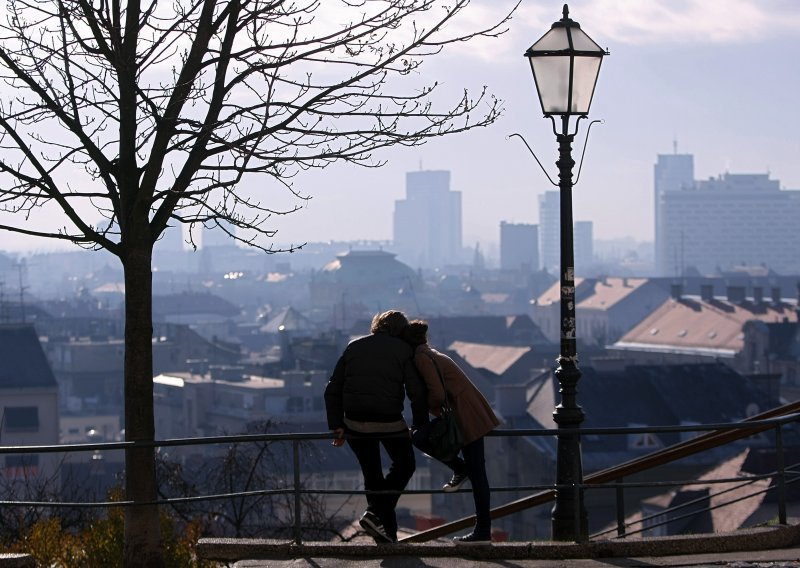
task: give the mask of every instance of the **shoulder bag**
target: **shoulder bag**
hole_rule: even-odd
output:
[[[454,460],[463,446],[463,436],[450,401],[441,371],[434,357],[429,355],[431,359],[441,382],[444,393],[444,402],[442,406],[442,414],[431,421],[427,432],[426,448],[420,448],[426,453],[439,461],[446,462]]]

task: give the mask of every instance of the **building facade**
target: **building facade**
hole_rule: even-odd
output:
[[[538,226],[533,224],[519,224],[502,221],[500,227],[500,269],[505,270],[523,271],[529,273],[539,269],[539,245]]]
[[[399,256],[407,263],[416,268],[440,268],[448,264],[458,264],[462,259],[462,204],[460,192],[450,190],[450,172],[445,170],[421,170],[406,173],[406,198],[395,202],[393,232],[394,244]]]
[[[660,199],[663,194],[670,192],[676,192],[692,188],[694,184],[694,167],[693,154],[680,154],[676,152],[672,154],[658,155],[654,170],[654,226],[655,258],[656,266],[659,275],[675,275],[674,258],[671,259],[661,253],[663,247],[659,247],[659,243],[664,243],[664,226],[661,218]],[[662,271],[669,266],[673,267],[672,271]]]
[[[590,221],[575,221],[573,230],[574,262],[576,273],[586,275],[586,269],[594,262],[593,241],[593,223]]]
[[[5,324],[0,327],[0,355],[3,361],[3,370],[0,374],[0,442],[3,446],[54,445],[59,443],[58,387],[54,376],[33,326],[24,324]],[[36,485],[57,480],[58,454],[10,453],[0,457],[0,476],[5,484],[20,482],[20,491],[31,489]]]
[[[779,181],[770,179],[768,174],[725,174],[706,180],[695,181],[690,179],[693,175],[692,155],[659,156],[655,169],[655,235],[656,273],[662,276],[678,276],[692,268],[705,275],[739,266],[766,266],[779,273],[788,274],[800,273],[800,256],[796,253],[800,246],[800,191],[782,191]]]
[[[560,266],[560,196],[557,191],[548,191],[539,196],[539,255],[541,267],[554,274],[558,274]]]
[[[552,274],[558,274],[560,270],[560,227],[561,223],[560,214],[560,193],[556,191],[548,191],[539,196],[539,246],[541,266]],[[593,261],[593,223],[589,221],[573,221],[573,249],[576,273],[581,274]]]

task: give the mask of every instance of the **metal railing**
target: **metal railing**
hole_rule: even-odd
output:
[[[636,459],[587,475],[582,484],[571,489],[588,491],[613,489],[616,493],[617,524],[616,537],[624,537],[642,531],[629,531],[624,518],[626,489],[687,486],[699,482],[695,480],[676,480],[652,482],[624,482],[626,477],[766,431],[773,430],[776,469],[768,473],[732,479],[704,480],[703,484],[740,482],[746,484],[765,479],[771,480],[772,486],[762,491],[776,491],[778,523],[787,524],[786,486],[800,479],[800,464],[785,465],[784,428],[800,420],[800,403],[792,403],[753,417],[743,422],[699,425],[623,428],[584,428],[574,430],[582,436],[626,436],[631,434],[688,433],[702,432],[695,437]],[[302,544],[302,496],[306,494],[329,495],[365,495],[368,491],[328,489],[306,489],[302,484],[300,449],[303,442],[333,439],[332,433],[317,433],[252,434],[164,440],[151,442],[119,442],[33,446],[0,446],[0,455],[87,452],[121,450],[138,447],[168,447],[259,442],[284,442],[292,444],[292,482],[290,487],[161,499],[147,503],[128,501],[63,502],[20,500],[2,500],[0,506],[66,508],[94,507],[98,508],[121,507],[143,504],[165,506],[198,501],[209,501],[239,497],[273,495],[293,495],[294,518],[293,535],[295,544]],[[557,485],[550,484],[500,487],[492,487],[492,493],[515,492],[533,492],[530,496],[495,507],[491,513],[494,520],[554,501]],[[400,539],[405,542],[422,542],[435,539],[471,526],[475,517],[469,516]],[[556,429],[503,429],[489,433],[490,437],[555,437],[560,431]],[[404,490],[403,494],[435,494],[441,489]],[[613,529],[594,534],[591,539],[609,534]],[[697,502],[681,503],[680,508],[687,509]],[[682,517],[670,517],[665,522],[673,522]],[[694,509],[685,516],[697,515],[699,511]],[[648,521],[666,513],[661,511]],[[648,530],[658,523],[650,523]]]

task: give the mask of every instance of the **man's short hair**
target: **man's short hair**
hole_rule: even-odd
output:
[[[397,337],[408,324],[408,319],[401,311],[393,310],[389,310],[380,314],[376,314],[373,318],[371,326],[371,333],[385,333]]]

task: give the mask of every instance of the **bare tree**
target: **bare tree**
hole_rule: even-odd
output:
[[[0,108],[0,209],[16,214],[0,228],[22,234],[65,240],[92,249],[106,249],[121,259],[125,277],[125,423],[127,440],[146,442],[154,440],[152,393],[152,249],[170,222],[216,227],[234,238],[272,253],[270,218],[296,209],[270,206],[284,199],[266,191],[267,182],[303,200],[291,179],[300,171],[342,161],[365,166],[382,165],[375,152],[394,145],[418,145],[429,139],[488,125],[497,118],[501,106],[485,90],[472,97],[466,92],[447,103],[440,102],[437,82],[422,84],[417,72],[426,57],[440,53],[447,44],[502,34],[507,17],[476,30],[459,32],[455,24],[470,0],[191,0],[168,2],[130,0],[9,0],[0,30],[0,74],[7,84]],[[157,496],[153,448],[136,448],[126,451],[126,498],[141,504],[126,511],[126,566],[162,566],[156,506],[147,504]],[[255,177],[261,189],[247,192],[244,184]],[[48,218],[55,211],[62,217],[57,229]],[[93,223],[100,213],[107,221]]]
[[[216,536],[276,538],[291,538],[294,532],[295,516],[292,462],[292,443],[285,441],[251,440],[233,443],[215,453],[205,454],[202,459],[190,459],[184,464],[160,453],[157,457],[157,470],[161,498],[218,496],[212,500],[178,501],[171,504],[174,514],[185,523],[200,522],[204,531]],[[319,494],[302,492],[301,497],[301,512],[300,527],[305,539],[336,536],[344,538],[336,526],[342,524],[337,517],[338,511],[328,512],[324,497]],[[299,444],[305,471],[319,463],[318,447],[307,441]],[[276,425],[269,421],[258,421],[248,424],[242,435],[277,433]],[[306,474],[301,481],[301,489],[307,489],[309,479]]]

